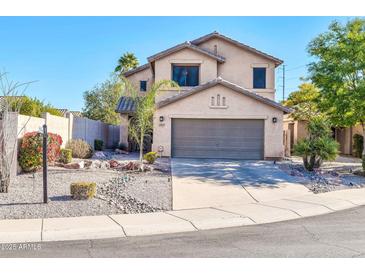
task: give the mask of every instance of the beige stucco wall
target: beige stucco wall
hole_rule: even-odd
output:
[[[128,114],[121,114],[120,117],[121,117],[120,121],[120,133],[119,144],[126,145],[124,146],[128,147],[128,129],[129,131],[128,124],[129,126]]]
[[[218,64],[218,76],[220,76],[224,79],[234,83],[273,100],[275,99],[275,66],[274,62],[264,57],[241,48],[229,42],[217,38],[213,38],[199,45],[199,47],[207,49],[213,52],[215,44],[217,47],[217,53],[225,57],[225,62],[221,64]],[[253,89],[253,67],[266,67],[266,89]]]
[[[155,81],[157,82],[161,80],[172,80],[172,64],[200,64],[199,75],[199,84],[201,84],[212,80],[217,77],[217,61],[214,59],[205,55],[190,49],[184,49],[155,61]],[[157,101],[159,101],[165,98],[175,95],[178,92],[169,90],[171,91],[164,91],[159,94]],[[191,89],[188,87],[180,87],[181,92],[182,91]]]
[[[67,118],[55,116],[48,113],[44,113],[42,117],[46,119],[47,129],[49,133],[53,133],[57,134],[61,136],[63,141],[62,146],[63,147],[65,147],[66,143],[71,139],[72,134],[73,133],[69,134],[69,119]]]
[[[45,119],[37,117],[33,117],[24,115],[18,115],[18,128],[17,130],[19,138],[23,137],[25,133],[41,130],[43,125],[45,124]]]
[[[137,90],[139,91],[140,87],[140,81],[144,81],[143,80],[147,81],[147,91],[150,89],[152,84],[153,84],[153,77],[152,72],[150,68],[148,68],[141,71],[135,73],[127,77],[126,77],[136,89]],[[142,95],[146,92],[140,92],[141,96]]]
[[[340,153],[348,155],[353,154],[354,154],[353,145],[353,136],[356,134],[364,135],[362,133],[362,129],[361,125],[357,125],[351,128],[350,127],[346,128],[342,128],[336,129],[336,140],[339,142],[340,146],[339,151],[340,149]]]
[[[62,142],[62,147],[65,147],[65,144],[71,139],[72,133],[70,133],[69,123],[70,123],[69,119],[64,117],[55,116],[48,113],[43,113],[42,118],[23,115],[18,115],[18,136],[19,138],[23,137],[25,133],[43,130],[43,125],[47,123],[47,129],[48,133],[54,133],[60,135],[62,138],[63,144]]]
[[[265,158],[278,157],[283,157],[283,115],[282,111],[259,102],[251,98],[231,90],[221,85],[218,85],[170,104],[157,110],[154,116],[154,122],[153,143],[152,150],[157,152],[160,145],[164,148],[163,156],[171,156],[171,118],[204,118],[227,119],[264,119],[265,125],[265,131],[264,154]],[[210,108],[211,97],[218,94],[226,98],[227,109]],[[278,117],[278,123],[272,123],[272,117]],[[165,121],[161,123],[158,118],[164,115]]]
[[[284,117],[283,129],[285,130],[289,130],[289,124],[293,124],[294,131],[293,134],[293,143],[295,144],[300,140],[306,138],[308,135],[307,124],[309,123],[306,121],[295,121],[291,119],[288,116],[284,115],[287,117]]]

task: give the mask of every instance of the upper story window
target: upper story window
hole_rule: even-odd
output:
[[[172,68],[172,80],[176,82],[179,86],[195,86],[199,85],[199,66],[193,65],[173,65]]]
[[[258,67],[257,68],[253,68],[253,88],[256,89],[265,89],[266,87],[266,68],[262,68]]]
[[[140,83],[140,91],[144,91],[143,92],[147,91],[147,81],[145,80],[141,80]]]

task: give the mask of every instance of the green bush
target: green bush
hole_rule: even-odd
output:
[[[147,164],[153,164],[157,158],[158,156],[156,152],[149,152],[145,154],[143,158],[145,160],[149,163]]]
[[[323,160],[334,160],[338,153],[338,143],[332,139],[331,134],[331,129],[327,121],[320,117],[316,117],[308,123],[308,128],[309,136],[306,138],[299,141],[294,147],[294,154],[303,158],[303,163],[305,168],[310,171],[313,171],[314,168],[318,168],[322,164]]]
[[[66,144],[66,148],[71,150],[72,152],[72,157],[75,158],[87,159],[91,157],[93,152],[92,147],[86,142],[81,139],[77,139],[75,140],[71,140]]]
[[[61,149],[60,153],[59,162],[66,164],[71,163],[72,159],[72,150],[70,149]]]
[[[19,113],[23,115],[25,115],[37,117],[41,117],[42,113],[48,112],[52,115],[59,116],[63,117],[63,115],[60,111],[49,104],[46,104],[42,101],[36,98],[33,98],[25,96],[20,96],[18,97],[16,96],[9,102],[13,111],[18,110],[19,108]]]
[[[24,135],[21,141],[18,158],[19,164],[23,171],[28,172],[32,172],[37,170],[41,168],[42,164],[43,152],[43,135],[38,132],[29,132]],[[60,152],[60,147],[62,144],[62,140],[61,136],[53,133],[48,133],[47,148],[47,158],[48,162],[52,164],[59,158]]]
[[[355,151],[355,156],[359,158],[363,157],[362,156],[364,142],[363,141],[363,136],[359,134],[355,134],[353,137],[353,147]]]
[[[96,193],[96,183],[92,182],[75,182],[70,185],[70,191],[72,198],[72,199],[79,200],[83,200],[90,199],[94,197]]]
[[[103,149],[103,141],[98,139],[95,139],[94,142],[94,149],[97,151],[102,151]]]

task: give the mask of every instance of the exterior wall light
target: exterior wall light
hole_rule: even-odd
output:
[[[277,123],[277,117],[273,117],[272,120],[273,123]]]
[[[164,117],[162,116],[160,116],[159,119],[160,122],[163,122],[164,121]]]

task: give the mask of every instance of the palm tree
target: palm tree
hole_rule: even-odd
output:
[[[119,58],[117,67],[115,68],[115,72],[122,74],[127,71],[136,68],[139,64],[139,62],[137,58],[134,54],[135,53],[126,52]]]

